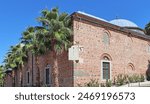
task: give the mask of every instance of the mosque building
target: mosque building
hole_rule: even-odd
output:
[[[109,21],[94,16],[83,12],[78,11],[72,14],[73,36],[73,40],[74,46],[71,47],[79,49],[71,54],[69,52],[65,52],[60,55],[58,59],[59,73],[59,80],[60,86],[66,87],[72,86],[76,86],[79,84],[83,84],[88,82],[92,79],[96,79],[100,83],[106,82],[106,80],[113,80],[117,75],[122,74],[130,75],[137,74],[141,74],[145,75],[146,71],[148,67],[148,60],[150,60],[150,37],[146,35],[143,30],[137,25],[133,22],[125,19],[116,19]],[[52,73],[51,73],[53,69],[52,56],[51,52],[45,55],[41,56],[39,60],[41,73],[40,78],[41,84],[48,86],[53,86],[53,77]],[[36,80],[36,67],[34,59],[35,58],[30,55],[29,59],[24,68],[23,73],[23,86],[35,86]],[[12,82],[8,76],[5,86],[12,86]],[[17,78],[15,78],[15,86],[20,86],[19,81]],[[17,76],[16,77],[19,77],[19,71]]]

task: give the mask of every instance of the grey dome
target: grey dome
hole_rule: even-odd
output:
[[[109,23],[122,27],[138,27],[136,24],[128,20],[124,19],[116,19],[109,22]]]

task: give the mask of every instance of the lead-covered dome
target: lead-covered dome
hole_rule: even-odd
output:
[[[117,19],[110,21],[110,23],[121,27],[138,27],[136,24],[128,20],[124,19]]]
[[[144,29],[139,28],[135,23],[125,19],[116,19],[109,22],[110,23],[121,27],[125,27],[125,28],[130,30],[141,34],[145,34],[143,30]]]

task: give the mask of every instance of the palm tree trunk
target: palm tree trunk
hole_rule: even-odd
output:
[[[22,88],[23,84],[23,77],[22,70],[22,66],[20,66],[20,85]]]
[[[35,56],[35,62],[37,67],[37,71],[36,84],[37,87],[40,87],[40,74],[39,61],[38,56]]]
[[[33,77],[34,79],[33,74],[34,76],[33,71],[34,73],[33,68],[33,53],[32,55],[32,88],[34,85],[34,81]]]
[[[13,70],[12,73],[12,86],[15,87],[16,87],[15,80],[16,82],[15,78],[16,74],[16,70]]]
[[[17,80],[19,79],[18,70],[15,70],[14,75],[14,85],[15,87],[19,86],[19,82],[18,84],[19,81]]]
[[[53,69],[54,81],[54,85],[55,87],[59,87],[59,74],[58,63],[57,56],[56,52],[53,52],[53,56],[54,64]]]
[[[22,75],[21,70],[20,68],[19,75],[19,85],[21,88],[22,84],[21,86],[22,82]]]
[[[48,49],[45,54],[46,54],[47,58],[46,56],[46,64],[48,64],[48,55],[49,55],[48,51],[49,53]]]

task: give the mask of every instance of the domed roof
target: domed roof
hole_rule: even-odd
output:
[[[124,19],[117,19],[110,21],[110,23],[121,27],[138,27],[136,24],[128,20]]]

